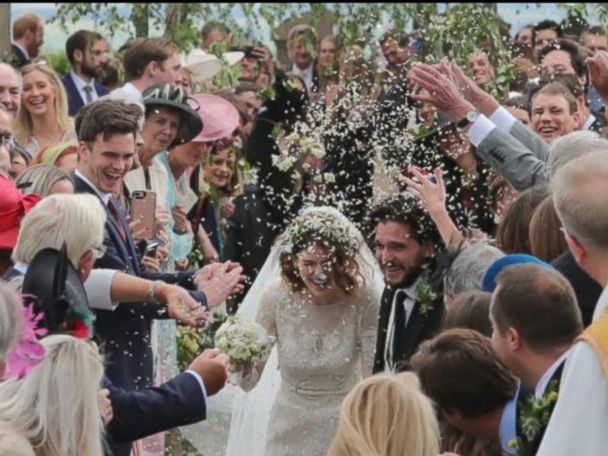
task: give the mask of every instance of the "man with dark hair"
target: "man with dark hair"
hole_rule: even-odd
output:
[[[384,274],[386,287],[382,295],[374,367],[374,373],[396,369],[401,363],[404,368],[407,362],[422,341],[431,337],[438,331],[444,311],[441,290],[434,290],[430,282],[430,263],[440,239],[436,228],[426,213],[412,196],[399,195],[385,201],[372,211],[370,218],[375,227],[374,245],[376,257]]]
[[[227,50],[229,47],[230,35],[230,31],[228,27],[224,24],[220,22],[216,21],[209,21],[202,27],[201,32],[201,49],[206,50],[210,49],[211,45],[216,42],[225,42]]]
[[[75,116],[83,105],[87,104],[108,93],[107,89],[98,82],[107,61],[105,41],[102,36],[97,33],[86,30],[80,30],[70,36],[66,42],[66,54],[72,67],[72,71],[61,78],[65,87],[68,98],[68,111],[70,116]]]
[[[551,20],[543,20],[535,25],[533,29],[532,42],[532,46],[534,50],[535,56],[537,56],[541,49],[550,44],[550,43],[563,36],[562,30],[559,24]]]
[[[597,50],[608,51],[608,41],[605,29],[601,26],[593,26],[583,31],[581,35],[581,43],[594,54]]]
[[[191,293],[193,297],[204,305],[215,306],[223,294],[222,288],[228,286],[230,290],[237,285],[229,275],[240,274],[239,268],[235,268],[225,276],[225,280],[212,286],[205,276],[198,271],[172,274],[153,274],[144,272],[141,267],[139,255],[125,216],[116,197],[121,190],[125,174],[131,169],[135,154],[135,140],[143,112],[138,105],[115,100],[99,100],[84,107],[78,115],[75,122],[79,141],[79,162],[74,176],[76,192],[86,192],[97,196],[107,209],[106,234],[104,243],[106,251],[103,257],[96,262],[95,266],[118,270],[153,280],[161,280],[179,285],[188,289],[200,290]],[[157,304],[122,304],[114,311],[97,311],[96,332],[105,342],[108,364],[107,375],[116,385],[131,389],[151,384],[152,362],[150,343],[150,321],[154,318],[166,318]],[[233,267],[230,263],[222,266],[222,274]],[[154,289],[151,289],[151,302],[154,302]]]
[[[380,46],[387,63],[387,69],[395,78],[403,74],[404,68],[405,65],[409,56],[409,46],[410,38],[406,33],[391,29],[386,32],[379,41]]]
[[[13,42],[11,46],[11,50],[13,55],[13,64],[17,69],[23,66],[39,55],[39,50],[43,43],[44,39],[44,25],[42,20],[38,15],[31,13],[26,13],[16,18],[13,22],[12,28]]]
[[[178,78],[181,65],[178,47],[173,42],[165,38],[140,38],[125,44],[124,49],[123,63],[126,83],[120,88],[113,91],[113,95],[137,101],[141,101],[143,91],[154,84],[174,84]]]
[[[553,392],[558,393],[563,368],[569,353],[570,347],[583,328],[581,315],[572,286],[559,272],[533,264],[521,264],[505,268],[496,278],[497,286],[493,294],[490,309],[490,318],[493,327],[492,342],[497,354],[526,387],[534,391],[534,395],[537,399],[546,398]],[[531,454],[535,454],[541,441],[547,423],[544,422],[533,437],[524,432],[518,432],[521,443]],[[554,402],[548,411],[549,415],[553,408]],[[522,422],[518,418],[518,425]]]
[[[542,72],[546,74],[574,74],[578,77],[581,84],[586,85],[587,81],[587,72],[584,59],[577,44],[571,40],[565,39],[557,39],[541,49],[539,52],[538,57]]]
[[[468,329],[450,329],[431,340],[424,342],[412,359],[412,367],[419,377],[423,391],[434,401],[449,424],[474,438],[500,444],[505,454],[516,455],[515,451],[508,443],[516,437],[515,430],[516,398],[519,395],[517,381],[505,364],[500,361],[493,349],[490,340],[476,331]]]

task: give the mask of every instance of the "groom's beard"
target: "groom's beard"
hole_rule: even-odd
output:
[[[422,272],[422,265],[414,265],[408,266],[391,261],[380,264],[383,272],[386,285],[392,288],[406,288],[412,285]],[[388,277],[388,268],[394,269],[395,267],[402,270],[403,275],[404,274],[402,279],[395,283],[390,283]]]

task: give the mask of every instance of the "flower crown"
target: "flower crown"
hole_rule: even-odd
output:
[[[288,253],[293,253],[295,247],[302,243],[306,235],[310,235],[322,242],[325,241],[331,244],[342,247],[349,256],[356,254],[359,249],[358,235],[354,231],[337,216],[329,211],[316,210],[301,214],[290,225],[285,232],[284,237],[284,251]]]

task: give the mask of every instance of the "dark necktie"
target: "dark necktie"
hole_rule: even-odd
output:
[[[120,216],[119,209],[119,205],[116,199],[112,196],[108,201],[107,206],[119,230],[121,237],[125,242],[127,238],[126,233],[126,229],[124,225]]]
[[[394,326],[392,351],[393,353],[393,362],[400,360],[403,351],[405,340],[405,335],[407,316],[404,306],[404,303],[407,298],[407,293],[402,290],[396,290],[395,303]]]
[[[93,100],[92,94],[93,88],[92,86],[88,85],[87,85],[83,87],[84,92],[85,90],[86,104],[87,104],[91,103]]]

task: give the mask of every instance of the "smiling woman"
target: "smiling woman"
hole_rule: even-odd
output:
[[[75,140],[76,137],[72,120],[68,116],[67,98],[64,87],[56,73],[45,60],[37,60],[25,66],[21,69],[23,80],[23,88],[21,102],[22,107],[15,121],[14,132],[17,139],[33,156],[40,150],[50,145],[64,141]]]

